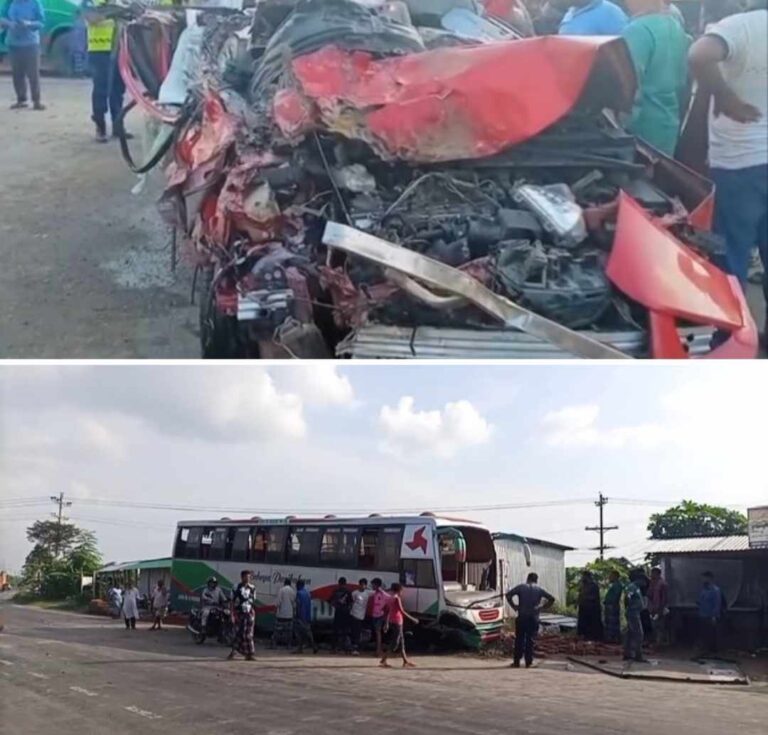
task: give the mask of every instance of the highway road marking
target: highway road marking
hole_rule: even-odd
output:
[[[95,692],[90,691],[81,687],[75,686],[70,686],[69,688],[70,690],[84,695],[90,697],[95,697],[99,695]]]
[[[124,707],[125,710],[151,720],[160,719],[163,717],[146,710],[141,709],[134,705]]]
[[[7,666],[13,666],[14,664],[13,662],[1,659],[0,660],[0,664]]]
[[[44,680],[48,680],[51,678],[48,676],[40,673],[34,672],[29,672],[29,675],[36,678]]]

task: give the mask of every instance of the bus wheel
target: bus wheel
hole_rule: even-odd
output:
[[[48,55],[50,67],[51,71],[57,76],[62,76],[66,77],[71,76],[73,71],[71,46],[73,35],[71,31],[64,31],[55,36],[51,44]]]
[[[204,643],[206,639],[206,635],[201,633],[199,633],[193,636],[193,638],[195,643],[199,645]]]

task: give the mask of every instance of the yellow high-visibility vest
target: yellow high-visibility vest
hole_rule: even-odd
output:
[[[106,19],[97,23],[88,23],[88,31],[87,35],[88,41],[88,52],[112,51],[115,29],[115,21],[111,19]],[[106,3],[106,0],[94,0],[93,5],[97,7]]]

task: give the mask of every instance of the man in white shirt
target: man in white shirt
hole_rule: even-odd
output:
[[[700,85],[711,92],[713,99],[709,123],[709,161],[711,177],[716,185],[714,231],[725,238],[727,251],[725,268],[746,285],[751,252],[755,246],[759,248],[764,268],[768,265],[768,0],[750,0],[747,11],[733,14],[708,27],[705,34],[692,45],[689,54],[689,63],[692,74]],[[768,276],[764,276],[763,289],[768,302]]]
[[[352,592],[352,604],[350,612],[351,618],[351,635],[352,651],[353,655],[359,655],[359,650],[362,630],[366,616],[369,597],[373,593],[368,587],[368,582],[366,578],[361,578],[358,584],[358,588]]]
[[[277,594],[276,601],[276,621],[272,639],[273,645],[291,645],[292,641],[293,627],[293,623],[296,601],[296,592],[291,583],[290,578],[285,578],[283,585]]]

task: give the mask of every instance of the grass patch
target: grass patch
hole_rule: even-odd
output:
[[[18,592],[12,599],[13,603],[34,606],[44,609],[82,612],[86,612],[88,608],[88,601],[80,596],[76,596],[63,599],[46,599],[32,593],[26,592]]]

